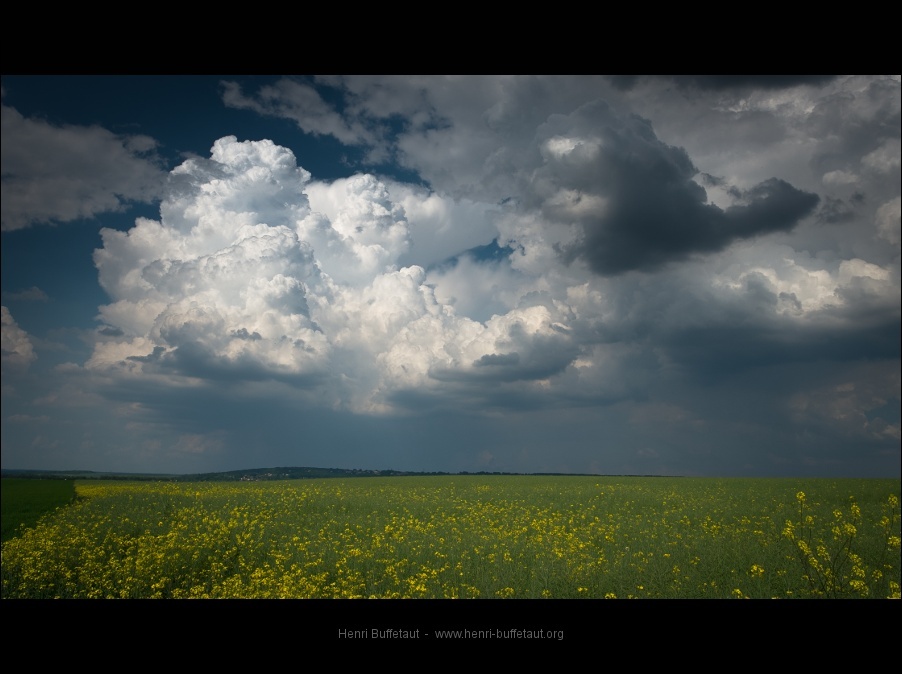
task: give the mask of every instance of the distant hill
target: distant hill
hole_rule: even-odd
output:
[[[187,481],[260,481],[327,478],[447,475],[452,474],[467,475],[515,475],[519,473],[485,472],[469,473],[465,471],[459,473],[433,472],[418,472],[391,470],[323,468],[309,467],[276,467],[238,470],[222,472],[191,474],[155,474],[112,472],[80,471],[15,470],[7,469],[0,470],[0,476],[7,477],[42,479],[124,480]]]
[[[421,475],[439,475],[448,473],[430,472],[415,472],[391,470],[350,469],[304,467],[277,467],[239,470],[223,472],[181,475],[174,479],[181,481],[260,481],[323,478],[344,477],[404,476]]]
[[[48,470],[13,469],[0,469],[0,477],[7,478],[48,479],[104,479],[127,480],[177,480],[182,476],[171,474],[155,474],[103,472],[80,470],[54,471]]]

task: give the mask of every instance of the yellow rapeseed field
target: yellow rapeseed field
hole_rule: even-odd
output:
[[[899,598],[900,588],[900,480],[789,480],[508,476],[450,476],[334,479],[228,483],[122,482],[80,481],[77,485],[78,500],[2,546],[2,597],[171,598],[778,598],[823,597]]]

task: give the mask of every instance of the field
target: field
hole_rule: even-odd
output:
[[[298,480],[269,482],[213,483],[77,481],[78,501],[45,516],[35,527],[2,544],[2,598],[632,598],[898,598],[900,594],[900,480],[752,479],[451,475],[445,476]]]
[[[56,508],[70,504],[75,498],[74,482],[70,480],[41,480],[6,478],[2,479],[2,536],[0,540],[6,541],[14,536],[23,527],[33,527],[44,514]]]

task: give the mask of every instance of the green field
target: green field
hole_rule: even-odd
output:
[[[244,483],[77,482],[78,502],[58,511],[2,546],[2,597],[443,598],[899,598],[900,588],[900,479],[752,479],[449,475],[443,476],[300,480]]]
[[[70,504],[75,498],[74,481],[51,479],[43,480],[8,478],[2,478],[2,512],[0,516],[2,523],[2,535],[0,539],[4,542],[11,538],[24,527],[33,527],[42,516],[61,506]]]

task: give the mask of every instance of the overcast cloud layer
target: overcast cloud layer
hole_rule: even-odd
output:
[[[3,467],[190,472],[282,465],[441,470],[725,475],[899,475],[900,455],[900,77],[754,79],[609,77],[327,77],[321,78],[227,78],[215,82],[217,113],[271,127],[287,141],[235,131],[207,139],[208,153],[174,147],[161,130],[124,134],[101,126],[48,121],[17,110],[16,87],[3,83],[2,222],[4,250],[61,246],[74,228],[95,250],[71,262],[89,267],[107,299],[78,309],[95,327],[47,321],[59,305],[50,288],[54,270],[5,269],[3,285]],[[340,167],[345,177],[320,178],[305,166],[328,161]],[[289,129],[310,157],[293,151]]]

